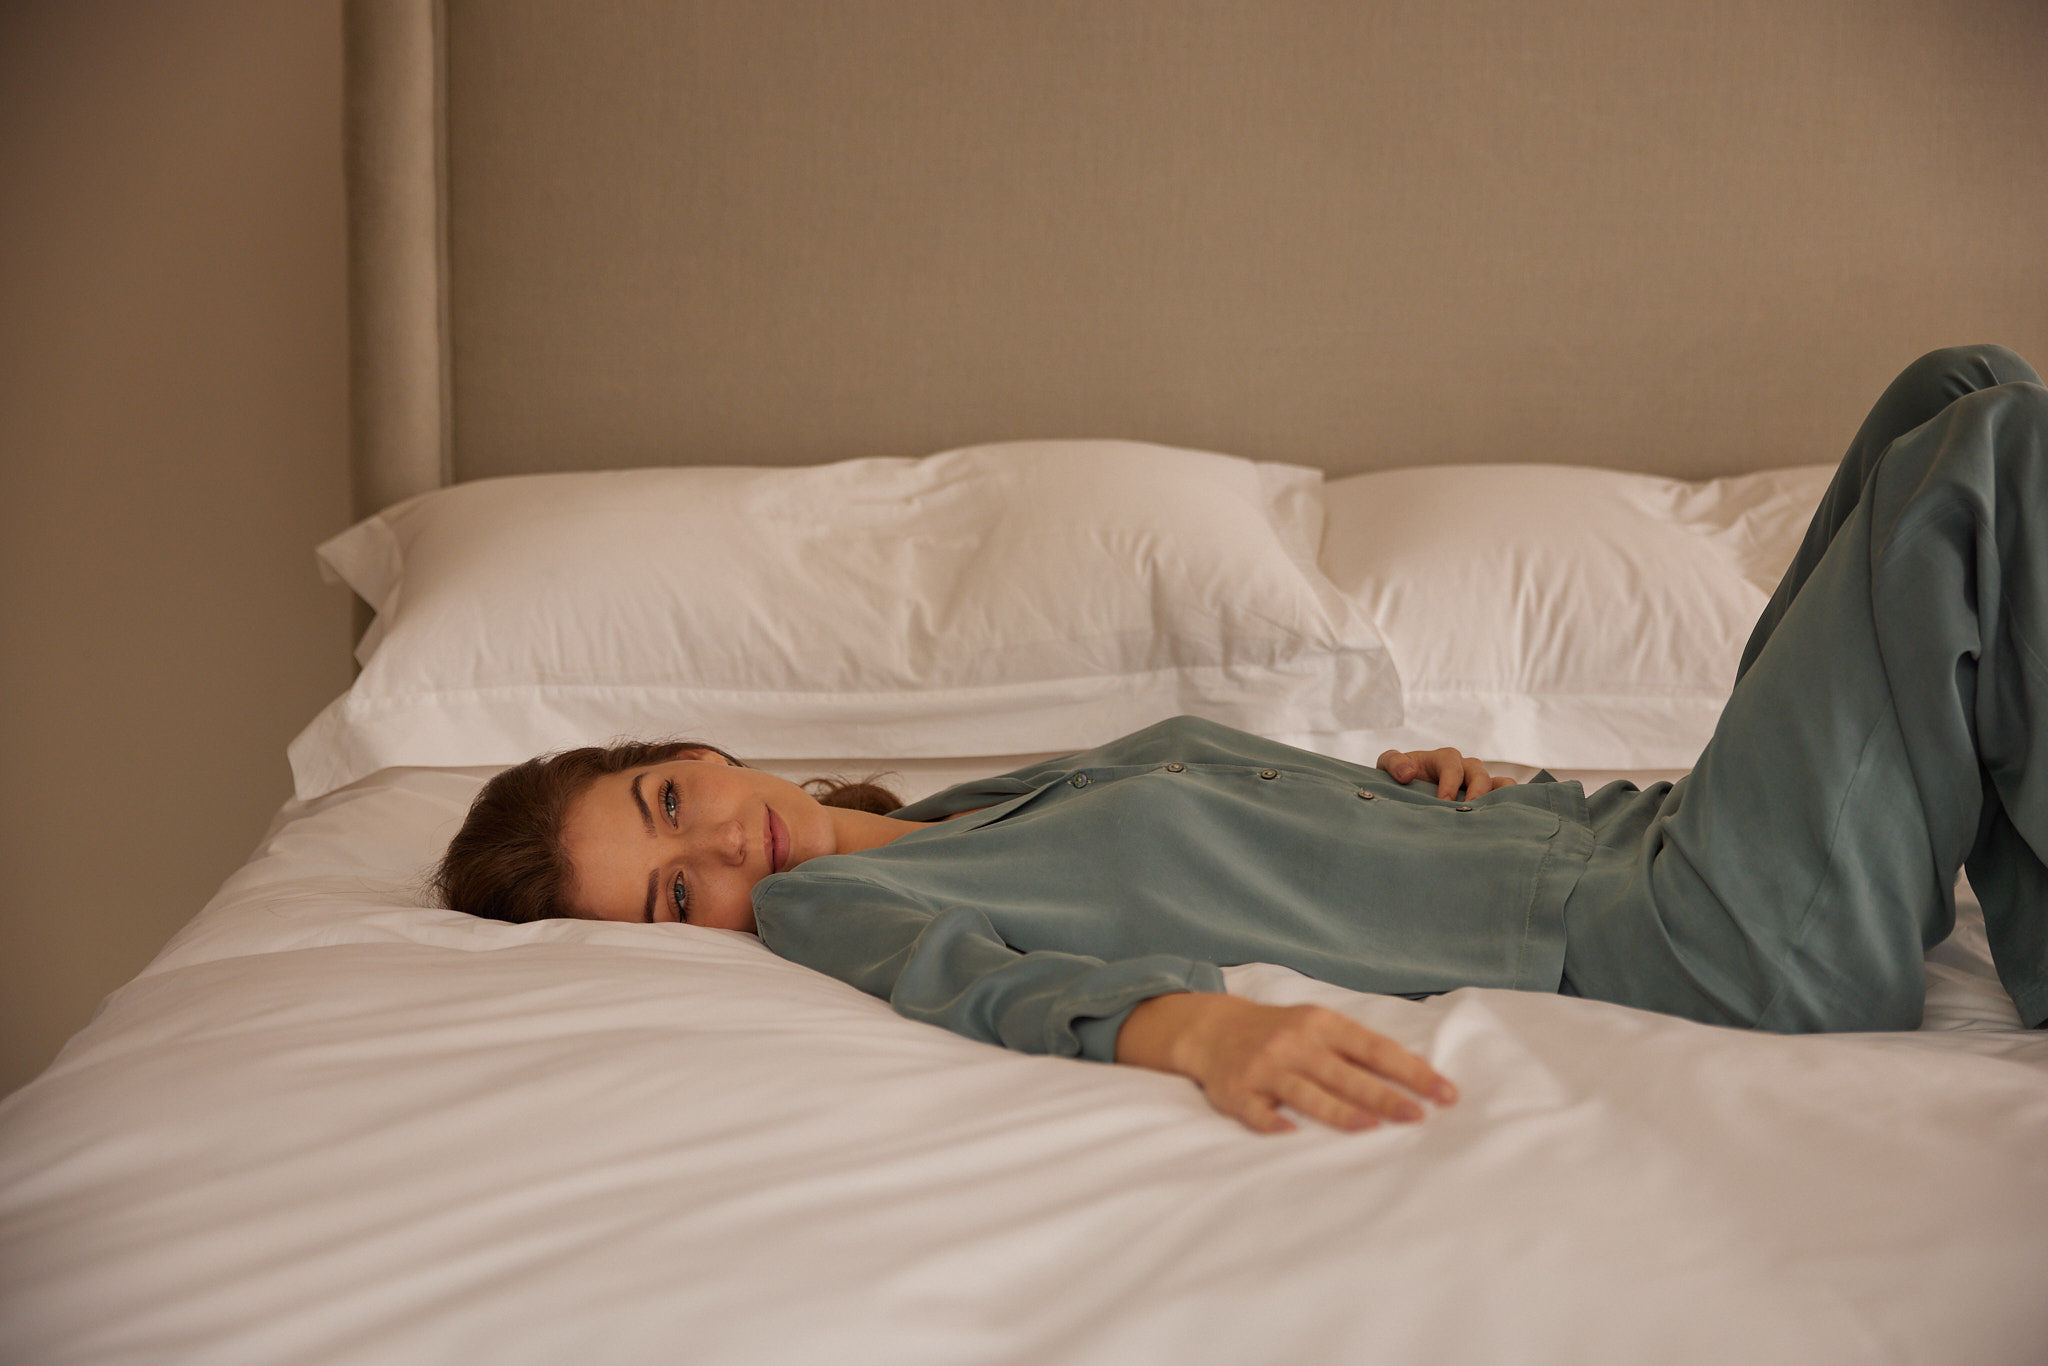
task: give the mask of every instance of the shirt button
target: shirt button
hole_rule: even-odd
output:
[[[1069,780],[1071,786],[1077,789],[1082,788],[1088,785],[1090,781],[1089,777],[1084,773],[1075,773]]]
[[[1269,780],[1276,779],[1279,775],[1278,770],[1269,769],[1260,771],[1259,776],[1263,779]]]
[[[1170,772],[1178,773],[1184,771],[1185,765],[1178,762],[1170,762],[1165,765],[1165,769]]]
[[[1360,789],[1356,791],[1356,796],[1364,800],[1370,801],[1376,799],[1376,794],[1366,789]]]
[[[1474,809],[1471,805],[1461,804],[1454,808],[1459,812],[1469,812]]]

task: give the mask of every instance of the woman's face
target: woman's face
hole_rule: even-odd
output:
[[[581,918],[645,922],[674,922],[755,932],[751,890],[764,877],[837,850],[831,813],[798,785],[758,770],[735,767],[709,751],[689,751],[678,758],[599,778],[568,807],[563,826],[563,844],[573,870],[568,894],[572,913]]]

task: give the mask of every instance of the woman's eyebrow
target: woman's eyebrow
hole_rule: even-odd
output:
[[[641,792],[640,784],[647,775],[643,772],[635,776],[629,786],[647,833],[651,836],[655,833],[653,818]],[[658,870],[651,870],[648,878],[647,891],[643,911],[643,922],[654,923],[654,912],[657,892]]]
[[[644,772],[635,776],[630,786],[631,792],[647,832],[650,836],[655,833],[653,818],[641,792],[640,785],[646,775]]]

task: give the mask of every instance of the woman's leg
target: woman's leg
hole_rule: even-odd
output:
[[[1746,673],[1834,536],[1857,503],[1878,460],[1894,439],[1934,417],[1952,401],[1974,391],[2013,381],[2041,383],[2040,376],[2018,354],[1996,344],[1942,348],[1919,357],[1889,384],[1861,424],[1816,510],[1798,550],[1757,623],[1743,653],[1737,676]]]
[[[2048,849],[2048,487],[2048,389],[2025,379],[2002,381],[1957,397],[1894,434],[1941,395],[1941,377],[1982,364],[1981,378],[2024,365],[2009,353],[1984,350],[1924,357],[1886,393],[1850,453],[1756,638],[1717,731],[1690,777],[1666,789],[1593,795],[1598,847],[1567,908],[1567,980],[1579,993],[1711,1021],[1782,1030],[1913,1027],[1923,1006],[1923,951],[1949,930],[1955,873],[1970,858],[2001,974],[2030,1026],[2048,1016],[2048,897],[2040,851]]]

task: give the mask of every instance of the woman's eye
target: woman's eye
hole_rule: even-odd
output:
[[[687,900],[686,889],[683,875],[678,874],[672,885],[672,897],[679,920],[687,920]]]
[[[676,819],[678,810],[678,801],[674,781],[664,781],[661,793],[661,804],[666,815],[673,824]]]

